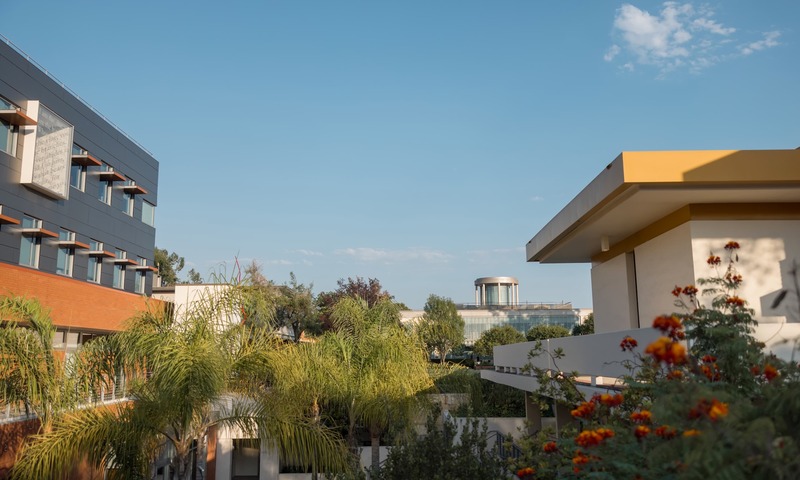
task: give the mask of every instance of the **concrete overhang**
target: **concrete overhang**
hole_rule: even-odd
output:
[[[721,150],[707,151],[623,152],[526,244],[526,261],[546,263],[585,263],[597,258],[610,248],[664,219],[678,223],[694,218],[775,218],[800,217],[800,150]]]

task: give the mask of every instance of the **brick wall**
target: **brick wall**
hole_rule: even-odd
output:
[[[159,300],[66,277],[41,272],[30,268],[0,263],[0,295],[24,296],[38,299],[42,305],[51,310],[51,317],[55,325],[85,330],[114,331],[123,329],[126,321],[138,313],[151,308],[162,308],[164,303]]]

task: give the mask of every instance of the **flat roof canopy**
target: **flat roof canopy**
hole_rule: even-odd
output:
[[[743,218],[770,218],[770,212],[758,209],[756,204],[777,203],[789,204],[774,215],[797,209],[800,217],[800,205],[790,205],[800,201],[800,149],[794,150],[734,150],[698,151],[623,152],[526,244],[526,257],[528,261],[546,263],[588,263],[608,246],[623,240],[662,219],[683,209],[694,218],[711,217],[714,210],[737,207]]]

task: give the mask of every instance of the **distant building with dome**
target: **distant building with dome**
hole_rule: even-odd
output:
[[[474,280],[474,303],[457,303],[458,312],[465,321],[465,345],[472,346],[480,337],[483,332],[497,326],[510,325],[524,335],[531,327],[538,325],[560,325],[570,330],[591,312],[589,310],[575,309],[570,302],[521,302],[519,292],[519,281],[513,277],[482,277]],[[421,310],[401,311],[403,321],[414,321],[425,313]]]

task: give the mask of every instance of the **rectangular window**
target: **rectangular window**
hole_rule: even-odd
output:
[[[77,164],[72,164],[70,172],[70,186],[78,190],[84,191],[85,186],[86,168],[85,166]]]
[[[113,288],[124,289],[125,281],[125,263],[114,263]],[[127,259],[127,252],[123,250],[116,249],[115,254],[115,259]]]
[[[10,155],[14,156],[16,152],[16,139],[17,127],[3,120],[0,120],[0,150]],[[16,109],[16,106],[0,97],[0,110],[12,110]]]
[[[58,249],[57,260],[56,273],[67,276],[72,276],[74,257],[74,247],[68,246],[60,245]],[[58,238],[59,242],[63,242],[67,241],[74,242],[75,238],[75,233],[64,229],[60,229]]]
[[[154,220],[155,206],[147,201],[142,201],[142,222],[150,226],[154,226]]]
[[[27,235],[23,233],[20,246],[20,256],[19,263],[22,265],[38,268],[39,253],[40,247],[40,240],[39,236]],[[30,228],[41,228],[42,224],[42,220],[26,215],[24,215],[21,222],[21,226],[23,229]]]
[[[87,167],[73,162],[71,166],[70,175],[70,186],[84,192],[85,186],[85,182]],[[79,146],[73,143],[72,154],[75,155],[84,155],[88,153]]]
[[[123,191],[123,201],[120,207],[120,210],[127,215],[133,216],[134,208],[134,195]]]
[[[102,257],[98,257],[91,254],[88,259],[87,276],[87,281],[94,283],[100,283],[102,270]],[[90,246],[90,251],[94,252],[103,250],[103,243],[95,240],[90,240],[89,244]]]
[[[147,270],[140,270],[135,272],[135,279],[134,290],[136,293],[143,294],[145,293],[146,275]],[[142,257],[138,257],[138,262],[139,266],[147,266],[147,260]]]
[[[98,199],[102,202],[111,205],[112,193],[112,182],[101,180],[97,183],[99,183]],[[111,167],[107,164],[103,163],[100,168],[101,171],[112,171]]]

